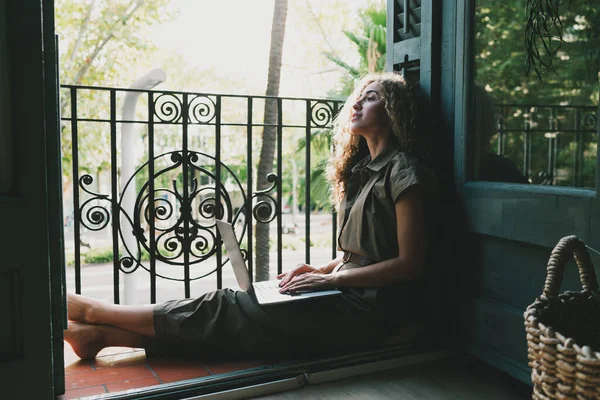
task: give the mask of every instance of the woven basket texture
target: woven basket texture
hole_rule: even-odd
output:
[[[552,252],[548,263],[546,280],[542,295],[535,300],[524,313],[529,365],[532,369],[533,399],[540,400],[552,399],[581,400],[600,399],[600,296],[595,272],[584,243],[575,236],[569,236],[561,239]],[[565,267],[572,254],[575,259],[583,289],[579,292],[567,291],[559,295]]]

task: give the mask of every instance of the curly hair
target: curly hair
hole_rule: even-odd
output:
[[[369,153],[365,139],[361,135],[352,134],[350,130],[352,110],[355,103],[359,98],[366,87],[375,82],[379,84],[381,97],[388,115],[392,132],[397,140],[402,151],[412,154],[426,162],[428,150],[425,136],[419,131],[418,112],[418,106],[414,98],[412,88],[400,74],[390,72],[385,73],[369,74],[358,81],[353,92],[347,100],[334,121],[333,134],[334,152],[328,163],[327,170],[327,177],[331,184],[333,203],[338,207],[345,194],[348,180],[351,174],[352,167]]]

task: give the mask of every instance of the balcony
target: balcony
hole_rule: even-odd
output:
[[[407,357],[395,365],[369,364],[310,373],[306,363],[284,361],[267,363],[253,360],[223,363],[168,359],[148,360],[140,349],[105,349],[102,356],[93,361],[80,361],[68,366],[66,370],[67,392],[58,400],[111,398],[126,399],[146,398],[154,390],[181,389],[194,384],[202,383],[213,388],[233,378],[252,379],[275,370],[291,372],[288,378],[269,383],[263,382],[249,388],[229,389],[222,398],[296,399],[300,398],[329,399],[333,398],[382,399],[398,398],[435,400],[448,399],[477,400],[481,399],[510,400],[531,398],[531,388],[520,382],[471,357],[455,355],[432,361]]]
[[[233,95],[75,86],[63,86],[61,90],[63,154],[64,164],[64,202],[66,233],[69,290],[114,302],[145,303],[198,295],[204,292],[236,284],[213,222],[216,215],[233,223],[251,275],[255,268],[255,227],[268,227],[268,251],[263,239],[261,262],[268,260],[270,278],[301,261],[323,263],[336,256],[336,217],[327,201],[327,190],[321,171],[330,147],[328,136],[335,116],[342,104],[340,100]],[[482,150],[505,156],[512,160],[529,182],[546,185],[589,187],[595,178],[595,130],[597,117],[595,107],[576,106],[496,104],[496,134],[480,139]],[[273,167],[268,172],[268,181],[258,187],[256,178],[263,130],[273,132]],[[265,123],[262,112],[267,103],[278,110],[278,119]],[[89,258],[106,262],[99,266],[83,266]]]
[[[336,254],[335,243],[336,219],[328,206],[315,212],[319,206],[311,195],[311,174],[318,160],[311,145],[314,140],[327,152],[328,147],[323,138],[342,102],[336,100],[211,94],[87,87],[63,86],[62,141],[70,151],[65,160],[65,202],[67,258],[72,267],[68,269],[69,290],[120,303],[129,283],[134,279],[136,287],[144,286],[144,296],[127,302],[153,303],[171,298],[186,297],[235,284],[214,225],[216,215],[233,223],[251,275],[254,271],[254,225],[269,226],[271,276],[300,261],[324,262]],[[256,178],[262,130],[274,131],[273,168],[269,173],[267,185],[257,186]],[[103,247],[108,262],[102,268],[85,266],[84,252]],[[273,123],[263,123],[261,114],[268,101],[279,110],[278,120]],[[289,203],[299,203],[304,215],[282,213]],[[96,290],[99,279],[112,289],[110,294]],[[313,247],[310,242],[327,243],[327,247]]]
[[[154,303],[174,298],[192,297],[210,290],[237,286],[214,224],[215,216],[233,223],[251,276],[255,274],[256,226],[268,226],[270,248],[261,255],[269,254],[270,278],[302,261],[319,265],[336,257],[336,216],[327,203],[318,166],[330,148],[326,138],[342,102],[338,100],[213,94],[95,87],[67,86],[61,87],[64,172],[65,232],[68,265],[66,274],[67,290],[116,303]],[[161,385],[187,385],[201,381],[217,385],[233,376],[255,378],[266,371],[281,373],[297,387],[308,385],[307,377],[317,366],[346,371],[340,377],[360,374],[349,366],[357,360],[374,365],[370,371],[390,368],[400,374],[391,380],[409,378],[403,389],[436,385],[431,380],[453,371],[452,365],[426,362],[449,354],[408,341],[410,331],[376,352],[327,360],[245,360],[234,363],[210,363],[206,361],[148,360],[140,349],[106,348],[94,362],[78,361],[67,345],[65,352],[67,398],[136,390]],[[501,386],[508,378],[471,360],[455,356],[458,374],[451,393],[472,393],[474,399],[489,390],[505,393]],[[499,133],[491,144],[499,154],[509,154],[517,145],[530,150],[537,134],[530,127],[510,129],[505,123],[510,105],[500,105]],[[262,133],[266,129],[275,131],[273,167],[266,186],[257,186],[257,173]],[[582,149],[589,123],[582,123],[592,116],[579,118],[579,128],[569,131],[582,140],[574,155],[575,184],[584,185]],[[385,363],[389,357],[413,357],[411,363],[425,363],[420,374],[413,374],[400,364]],[[486,378],[487,390],[470,392],[469,374]],[[278,109],[277,121],[265,123],[261,116],[266,103],[271,103]],[[86,262],[99,249],[103,251],[104,262],[93,264]],[[548,177],[556,176],[556,157],[549,158]],[[140,395],[140,391],[118,395],[125,399]],[[558,148],[557,141],[549,142],[549,155]],[[523,163],[530,172],[531,156],[524,156]],[[513,391],[496,398],[516,398]],[[523,394],[529,389],[513,382]],[[557,184],[552,178],[545,184]]]

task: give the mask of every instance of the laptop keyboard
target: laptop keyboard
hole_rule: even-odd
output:
[[[254,283],[253,285],[256,296],[260,303],[271,302],[279,302],[289,294],[283,294],[279,292],[279,280],[274,281],[265,281]]]
[[[280,281],[262,281],[253,284],[254,288],[256,292],[267,293],[272,293],[275,291],[279,292],[277,291],[280,289],[279,284]]]
[[[266,281],[254,283],[253,288],[258,302],[262,304],[271,303],[275,303],[287,301],[333,295],[341,294],[342,292],[338,290],[314,291],[305,291],[290,293],[280,293],[279,280],[275,280],[271,281]]]

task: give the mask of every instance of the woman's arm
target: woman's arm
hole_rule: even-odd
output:
[[[325,266],[318,268],[318,270],[325,274],[327,274],[331,273],[336,266],[342,261],[343,257],[344,256],[340,256],[326,264]]]
[[[395,203],[398,246],[401,250],[397,257],[364,267],[345,270],[330,274],[305,273],[294,277],[282,286],[282,291],[293,291],[332,287],[377,287],[390,285],[403,281],[416,279],[420,276],[426,256],[427,244],[427,238],[423,205],[423,199],[420,187],[415,186],[402,195]]]

